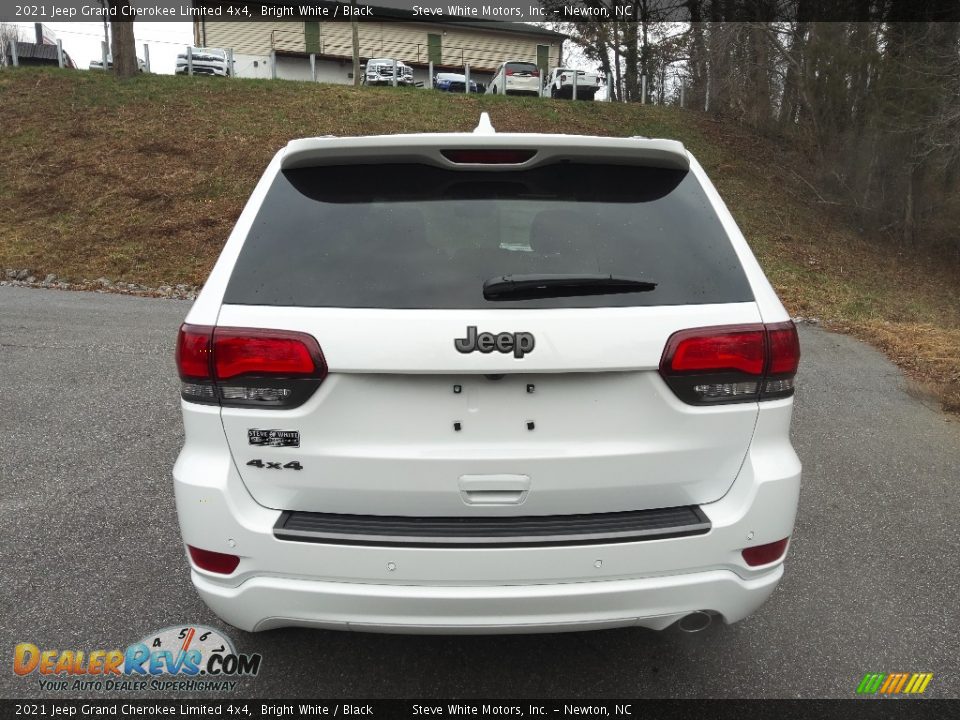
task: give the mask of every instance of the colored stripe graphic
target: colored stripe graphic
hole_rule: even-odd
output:
[[[932,679],[933,675],[932,673],[914,673],[904,690],[904,693],[919,694],[924,692]]]
[[[881,684],[886,677],[886,673],[867,673],[862,680],[856,691],[859,694],[875,694],[879,689]]]
[[[933,677],[933,673],[866,673],[856,689],[856,694],[881,694],[890,695],[903,693],[908,694],[923,694]]]
[[[907,673],[890,673],[880,689],[880,694],[892,694],[899,693],[904,684],[905,684],[908,677]]]

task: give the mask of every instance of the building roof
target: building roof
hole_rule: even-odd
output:
[[[19,59],[26,59],[30,58],[34,59],[58,61],[56,45],[40,44],[29,42],[17,41],[17,54]]]
[[[58,62],[57,51],[57,46],[53,44],[43,43],[40,44],[31,42],[17,41],[16,45],[18,61],[29,60],[37,60],[55,64]],[[64,49],[63,53],[64,59],[64,66],[68,68],[75,69],[76,67],[72,59]],[[9,49],[6,55],[10,56]]]
[[[541,26],[526,23],[489,20],[438,20],[429,22],[441,25],[446,25],[462,27],[483,31],[495,31],[533,35],[561,40],[569,38],[568,34],[557,31]]]

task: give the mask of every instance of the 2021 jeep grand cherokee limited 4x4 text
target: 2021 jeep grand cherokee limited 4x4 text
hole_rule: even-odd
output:
[[[495,133],[485,119],[474,133],[295,140],[273,157],[179,333],[177,352],[186,440],[174,470],[176,501],[194,584],[205,602],[227,622],[249,631],[288,625],[415,632],[527,632],[635,625],[659,629],[700,611],[737,622],[762,605],[780,579],[798,500],[801,466],[788,439],[799,350],[796,331],[722,201],[696,160],[677,141]]]

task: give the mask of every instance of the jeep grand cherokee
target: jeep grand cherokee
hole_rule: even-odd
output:
[[[269,164],[179,333],[177,353],[186,441],[173,471],[179,520],[196,590],[219,617],[246,631],[293,625],[343,629],[415,632],[532,632],[636,625],[660,629],[689,618],[739,621],[761,606],[779,582],[797,505],[802,468],[788,439],[799,350],[796,330],[714,187],[683,144],[669,140],[496,133],[485,116],[474,133],[302,139],[290,142]]]

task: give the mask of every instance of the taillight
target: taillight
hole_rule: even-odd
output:
[[[700,405],[737,402],[746,402],[790,396],[794,390],[794,380],[800,357],[799,343],[794,323],[789,322],[767,325],[759,324],[697,328],[678,331],[668,339],[660,364],[660,374],[678,397],[689,404]]]
[[[217,379],[224,380],[245,375],[313,376],[318,371],[318,364],[322,365],[319,346],[313,337],[301,333],[227,328],[216,328],[213,335],[214,347],[214,369]]]
[[[530,72],[530,75],[534,77],[540,77],[540,73],[539,69],[537,69]]]
[[[183,323],[179,329],[176,351],[176,361],[181,382],[181,395],[184,399],[199,402],[215,403],[217,399],[216,392],[213,382],[211,361],[212,339],[213,327],[190,325]]]
[[[232,574],[239,564],[240,558],[235,555],[206,550],[187,545],[191,561],[199,568],[214,573],[226,575]]]
[[[747,565],[754,567],[771,563],[780,559],[784,556],[788,543],[788,537],[774,542],[747,548],[742,550],[742,556]]]
[[[795,326],[792,321],[766,326],[768,337],[768,344],[770,356],[770,363],[767,370],[761,397],[785,397],[793,393],[794,387],[794,379],[799,365],[800,353],[799,341]]]
[[[455,150],[442,150],[441,153],[444,157],[452,162],[460,164],[519,164],[531,159],[536,154],[536,150],[517,149],[457,149]]]
[[[505,71],[505,75],[510,76],[514,75],[515,70],[508,68]]]
[[[317,340],[308,334],[288,331],[184,325],[180,329],[177,346],[177,363],[182,382],[181,393],[184,400],[240,407],[276,407],[289,408],[299,406],[310,397],[327,374],[327,367]]]

